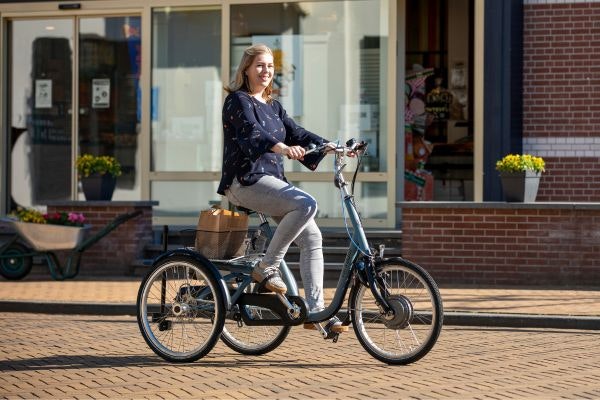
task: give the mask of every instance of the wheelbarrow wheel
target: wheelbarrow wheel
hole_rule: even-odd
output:
[[[31,255],[25,255],[31,251],[24,245],[17,243],[13,243],[4,250],[0,256],[0,275],[9,280],[19,280],[28,275],[32,268],[33,261]]]

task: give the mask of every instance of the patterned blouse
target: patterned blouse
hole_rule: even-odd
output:
[[[224,142],[222,176],[217,192],[222,195],[231,185],[235,177],[243,185],[248,186],[257,182],[262,176],[269,175],[285,181],[282,155],[274,153],[270,149],[278,143],[282,142],[289,146],[296,145],[306,147],[312,144],[319,145],[329,142],[319,136],[297,125],[287,114],[279,102],[275,100],[270,104],[263,103],[243,91],[237,91],[228,95],[224,103],[222,115],[224,132]],[[305,156],[301,163],[313,171],[323,157],[315,152]]]

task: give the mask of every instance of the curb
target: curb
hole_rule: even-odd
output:
[[[444,312],[444,325],[465,326],[498,327],[527,328],[543,328],[566,329],[593,330],[600,330],[600,317],[590,316],[554,315],[526,314],[507,314],[487,313],[465,312],[454,312]]]
[[[444,316],[444,326],[508,327],[515,328],[544,328],[590,330],[600,330],[600,317],[590,316],[523,314],[509,314],[445,311]],[[104,315],[108,316],[113,315],[136,315],[136,305],[129,303],[97,303],[75,302],[48,302],[32,301],[0,300],[0,312],[10,312],[56,314]]]
[[[30,301],[8,300],[0,300],[0,312],[13,312],[30,313],[53,314],[69,314],[92,315],[136,315],[136,305],[128,303],[98,303],[76,302],[52,302]]]

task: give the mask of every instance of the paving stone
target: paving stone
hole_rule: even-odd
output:
[[[320,338],[316,332],[294,327],[282,346],[267,355],[251,357],[237,354],[220,342],[205,358],[190,364],[171,364],[154,355],[140,336],[135,318],[5,313],[0,313],[0,398],[199,398],[203,399],[290,398],[411,398],[418,399],[455,398],[508,399],[539,398],[600,398],[600,333],[593,331],[542,329],[467,328],[445,327],[432,351],[419,362],[406,366],[389,366],[374,359],[363,350],[351,331],[334,344]]]

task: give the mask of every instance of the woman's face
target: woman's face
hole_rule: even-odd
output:
[[[274,70],[274,63],[273,56],[267,53],[256,55],[251,65],[246,69],[245,73],[246,73],[252,94],[262,93],[269,84],[273,78]]]

